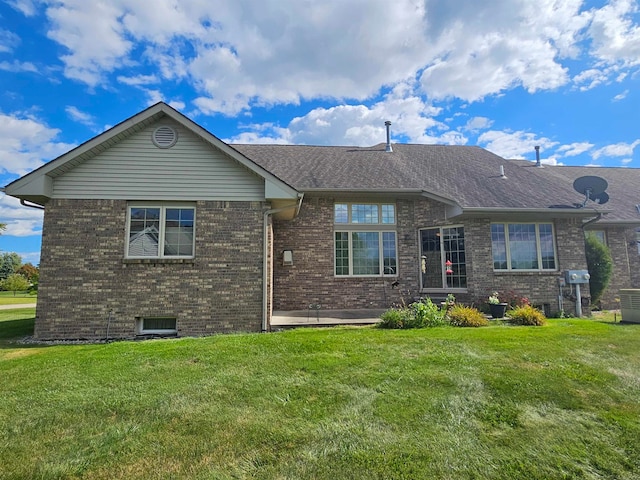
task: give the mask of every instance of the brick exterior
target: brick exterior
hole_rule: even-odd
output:
[[[334,241],[333,206],[336,201],[345,202],[345,198],[312,197],[307,195],[297,218],[290,222],[275,222],[274,300],[274,310],[304,310],[311,304],[321,304],[323,309],[385,308],[400,299],[400,292],[408,292],[408,300],[421,296],[444,297],[447,291],[425,293],[420,291],[419,250],[419,229],[436,226],[464,225],[468,288],[466,292],[455,292],[457,300],[468,302],[484,302],[490,292],[497,290],[502,292],[511,291],[528,298],[537,305],[546,305],[552,314],[559,310],[559,290],[557,279],[566,269],[586,269],[583,234],[579,220],[558,219],[554,222],[558,267],[558,272],[493,272],[493,266],[489,218],[477,218],[454,222],[445,220],[444,205],[427,199],[396,199],[397,213],[398,273],[399,289],[393,289],[391,285],[395,278],[347,278],[334,276]],[[282,250],[294,250],[294,266],[282,266]],[[564,311],[575,312],[575,306],[571,298],[564,298]],[[588,285],[581,285],[581,293],[586,300],[589,296]],[[589,312],[585,304],[582,312]],[[384,201],[377,197],[374,202]]]
[[[124,260],[127,201],[107,200],[51,200],[46,207],[44,222],[40,280],[35,335],[37,339],[101,339],[106,337],[109,312],[113,311],[109,332],[110,338],[130,338],[135,336],[135,317],[167,316],[176,318],[178,334],[191,336],[234,331],[260,331],[262,314],[262,215],[265,205],[259,202],[228,202],[200,201],[196,203],[196,254],[194,259],[184,261]]]
[[[605,230],[607,243],[611,254],[613,266],[612,275],[609,286],[603,295],[601,302],[602,307],[606,309],[620,308],[618,300],[620,289],[629,288],[640,288],[640,255],[636,243],[636,239],[635,228],[614,227],[610,227]]]
[[[196,203],[196,254],[194,260],[124,260],[127,202],[116,200],[51,200],[45,210],[39,293],[35,334],[38,339],[104,339],[107,335],[107,325],[112,311],[109,338],[134,338],[137,317],[176,317],[179,337],[241,331],[260,331],[262,315],[263,213],[268,206],[259,202],[226,202],[200,201]],[[566,269],[586,269],[583,234],[579,220],[558,219],[554,222],[558,272],[493,272],[489,218],[474,218],[454,222],[445,220],[444,205],[427,199],[386,199],[396,204],[398,263],[398,277],[348,278],[334,276],[334,203],[345,199],[307,195],[297,218],[291,221],[273,221],[273,245],[266,251],[273,260],[273,283],[269,285],[269,310],[305,310],[312,304],[321,304],[323,309],[356,309],[385,308],[401,300],[410,301],[421,296],[443,297],[449,292],[420,292],[419,233],[420,228],[453,225],[464,225],[468,289],[454,292],[459,301],[483,303],[491,291],[513,291],[554,312],[559,309],[557,279]],[[614,277],[605,301],[611,302],[620,288],[640,287],[640,262],[633,229],[609,229],[607,236],[614,259]],[[282,266],[282,250],[293,250],[294,265]],[[571,298],[564,298],[564,311],[572,313],[576,310]],[[582,296],[589,299],[588,285],[582,285]],[[397,280],[400,286],[394,289],[392,283]]]

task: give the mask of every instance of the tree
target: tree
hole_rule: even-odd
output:
[[[36,281],[39,274],[39,269],[35,266],[29,262],[19,267],[16,271],[16,273],[20,274],[26,278],[30,282]]]
[[[5,290],[12,291],[15,298],[15,296],[17,291],[24,291],[28,289],[29,285],[29,281],[23,276],[19,274],[15,273],[8,276],[2,283]]]
[[[11,253],[5,253],[0,256],[0,280],[4,280],[14,273],[20,268],[22,264],[22,259],[17,253],[13,252]]]
[[[588,234],[585,239],[585,249],[587,264],[590,276],[589,285],[590,285],[591,303],[595,305],[599,303],[610,281],[613,268],[613,264],[609,248],[600,240],[594,235]]]

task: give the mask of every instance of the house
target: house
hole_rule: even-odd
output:
[[[229,145],[164,103],[158,103],[6,186],[5,193],[45,211],[35,336],[40,339],[123,338],[155,334],[200,335],[239,331],[268,331],[273,312],[305,311],[311,307],[330,311],[382,309],[399,300],[423,296],[442,298],[451,292],[461,301],[483,301],[491,290],[519,292],[550,312],[576,310],[574,285],[560,285],[567,270],[586,270],[584,230],[594,230],[610,247],[616,262],[609,303],[619,288],[640,287],[640,262],[635,235],[640,223],[638,189],[640,170],[630,169],[537,166],[532,162],[507,160],[478,147],[459,146],[382,144],[368,148],[283,145]],[[575,178],[595,174],[607,179],[610,202],[599,205],[573,189]],[[588,305],[588,284],[582,284],[582,300]]]

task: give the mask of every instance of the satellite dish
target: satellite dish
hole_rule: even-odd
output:
[[[596,203],[600,205],[602,205],[608,202],[609,200],[609,195],[605,192],[603,192],[597,195],[590,195],[589,198]]]
[[[603,178],[595,176],[584,176],[576,179],[573,184],[574,189],[585,196],[585,200],[582,204],[583,208],[587,201],[591,200],[599,204],[604,204],[609,200],[609,196],[605,191],[608,186],[608,182]]]

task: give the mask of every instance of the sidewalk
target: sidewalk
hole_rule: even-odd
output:
[[[36,307],[36,302],[32,302],[34,303],[16,304],[4,305],[0,305],[0,310],[18,309],[23,308],[27,308]]]

